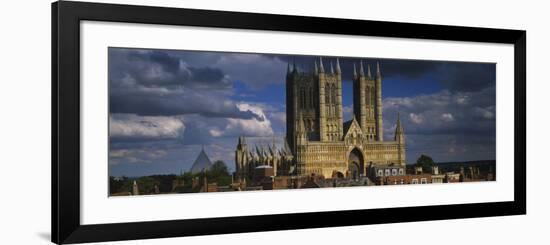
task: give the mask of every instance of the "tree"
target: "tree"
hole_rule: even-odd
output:
[[[218,160],[214,162],[209,171],[209,172],[214,173],[218,175],[229,175],[229,173],[228,169],[226,165],[223,161],[219,160]]]
[[[430,173],[434,164],[434,163],[433,159],[430,156],[424,155],[423,154],[417,159],[415,167],[422,167],[422,171],[426,173]]]
[[[109,189],[111,194],[113,194],[119,192],[126,192],[128,191],[126,187],[127,187],[128,178],[124,176],[119,178],[113,177],[114,176],[110,176],[109,179]]]
[[[206,173],[208,180],[209,184],[210,183],[216,182],[219,186],[223,186],[231,184],[231,176],[226,165],[223,161],[219,160],[216,160],[211,167]]]
[[[154,193],[155,184],[158,187],[160,185],[160,181],[150,176],[144,176],[139,178],[135,181],[137,182],[140,194],[149,194]]]

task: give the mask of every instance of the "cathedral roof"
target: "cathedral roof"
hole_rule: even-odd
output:
[[[343,131],[347,133],[347,132],[349,129],[351,125],[353,120],[348,120],[350,121],[347,121],[343,123]]]
[[[361,131],[361,129],[358,123],[355,118],[354,116],[353,119],[345,122],[343,124],[344,128],[344,136],[346,136],[348,135],[348,131],[350,131],[350,129],[354,128],[359,131]]]
[[[208,170],[211,168],[212,164],[210,160],[203,149],[201,149],[201,151],[194,162],[190,170],[193,174],[201,172],[204,170]]]

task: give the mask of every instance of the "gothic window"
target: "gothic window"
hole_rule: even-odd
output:
[[[313,95],[313,104],[316,105],[318,104],[318,95],[317,93],[314,97]]]
[[[329,83],[326,83],[325,90],[325,102],[327,105],[331,103],[330,100],[330,88]]]
[[[332,97],[333,95],[332,101],[333,99],[334,108],[333,115],[336,115],[336,105],[338,101],[337,100],[337,89],[335,85],[333,85],[333,92]]]
[[[300,108],[303,108],[301,109],[305,108],[305,89],[303,88],[301,88],[300,93]]]
[[[313,108],[314,103],[313,100],[313,88],[309,88],[309,108]]]
[[[371,88],[367,87],[366,92],[366,104],[370,103],[370,89]]]
[[[375,91],[373,88],[371,91],[372,94],[371,99],[371,105],[374,105],[375,103]]]
[[[332,93],[332,97],[331,100],[333,104],[336,104],[337,102],[336,98],[337,92],[335,85],[332,85],[332,90],[331,88]]]

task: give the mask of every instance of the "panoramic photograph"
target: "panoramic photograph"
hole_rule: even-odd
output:
[[[418,184],[455,184],[496,180],[496,63],[489,63],[359,57],[317,56],[290,54],[268,54],[110,47],[108,51],[109,114],[109,197],[141,195],[345,187],[372,187],[390,185],[407,185],[412,189]]]

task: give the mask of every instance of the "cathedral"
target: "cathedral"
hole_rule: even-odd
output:
[[[353,119],[343,122],[342,89],[342,75],[338,58],[326,70],[321,57],[319,62],[315,61],[314,70],[306,72],[298,71],[296,65],[288,66],[286,78],[286,135],[282,149],[277,149],[276,145],[248,147],[245,137],[240,137],[235,154],[236,176],[240,178],[251,178],[255,168],[262,167],[272,167],[275,176],[322,176],[326,178],[356,178],[369,175],[369,169],[391,166],[404,167],[406,163],[405,156],[405,142],[404,131],[398,115],[393,141],[385,141],[383,135],[382,104],[382,77],[379,64],[376,65],[376,72],[373,77],[369,65],[365,72],[362,60],[357,67],[354,63],[353,80]]]

